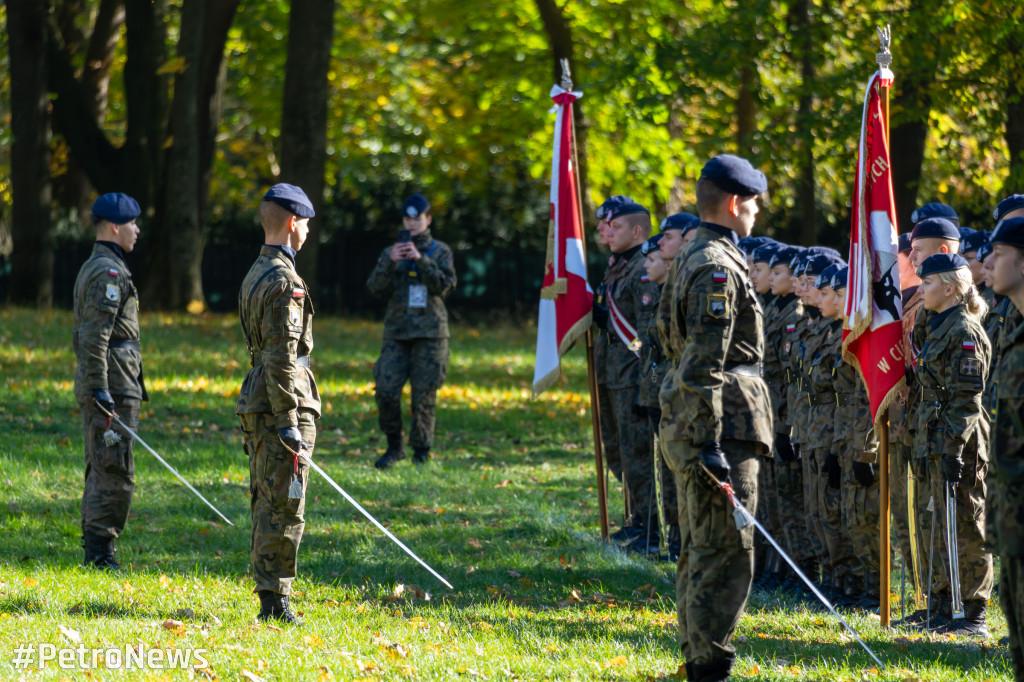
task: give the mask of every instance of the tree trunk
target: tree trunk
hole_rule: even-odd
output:
[[[1012,31],[1007,40],[1006,60],[1010,68],[1004,71],[1006,80],[1005,101],[1006,122],[1004,135],[1008,149],[1009,163],[1009,173],[1004,184],[1001,198],[1024,190],[1024,58],[1021,57],[1022,43],[1018,33]]]
[[[818,243],[815,180],[815,163],[813,153],[815,127],[814,123],[813,94],[815,90],[814,41],[814,27],[809,0],[800,0],[791,7],[790,24],[801,75],[801,85],[796,126],[797,160],[799,167],[797,182],[797,201],[800,220],[797,243],[810,245]]]
[[[12,267],[8,299],[14,304],[50,307],[53,301],[53,240],[51,216],[50,141],[47,44],[49,2],[38,0],[7,0],[7,20],[11,89],[11,129],[13,136],[11,155],[11,173],[13,188],[12,227]]]
[[[281,180],[302,187],[318,212],[322,211],[327,138],[328,73],[332,43],[335,0],[293,0],[290,11],[281,129]],[[298,258],[303,276],[313,291],[317,291],[319,242],[324,222],[314,223],[314,227]]]
[[[553,61],[552,68],[553,84],[561,84],[562,72],[561,60],[566,59],[569,63],[575,88],[581,82],[579,66],[573,58],[573,40],[570,25],[564,13],[554,0],[535,0],[551,47]],[[596,209],[589,195],[588,188],[588,165],[586,149],[587,131],[581,99],[574,102],[574,116],[577,162],[577,173],[583,205],[584,216],[592,216]]]
[[[753,140],[753,135],[756,130],[756,115],[757,111],[755,95],[758,77],[756,66],[748,65],[741,68],[739,80],[739,90],[736,103],[736,144],[739,155],[747,157],[752,156],[751,144]]]

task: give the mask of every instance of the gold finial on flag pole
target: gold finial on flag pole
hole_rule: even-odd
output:
[[[562,71],[562,76],[560,86],[564,91],[571,91],[573,86],[570,69],[569,62],[567,58],[560,59]]]

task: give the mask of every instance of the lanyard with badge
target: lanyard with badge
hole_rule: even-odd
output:
[[[408,308],[427,308],[428,295],[427,286],[419,282],[419,275],[416,262],[414,260],[409,267],[408,276],[413,278],[418,283],[410,284],[409,289]],[[434,241],[425,256],[429,257],[436,248],[437,242]]]

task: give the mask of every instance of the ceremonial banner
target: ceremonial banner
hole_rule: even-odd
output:
[[[567,91],[556,85],[551,91],[556,113],[553,148],[550,202],[551,211],[547,247],[546,263],[540,301],[533,395],[537,396],[553,384],[560,376],[560,358],[591,325],[593,292],[587,281],[577,177],[573,162],[572,104],[583,93]]]
[[[849,260],[850,270],[845,308],[848,319],[844,327],[843,358],[857,367],[866,385],[873,419],[877,424],[904,381],[906,363],[902,341],[902,304],[898,260],[898,244],[887,133],[888,122],[883,111],[883,100],[892,84],[893,73],[883,66],[869,81],[865,96],[853,204]]]

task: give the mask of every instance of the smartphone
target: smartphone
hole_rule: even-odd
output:
[[[403,228],[398,230],[397,239],[397,243],[406,243],[411,241],[411,237],[410,230]]]

